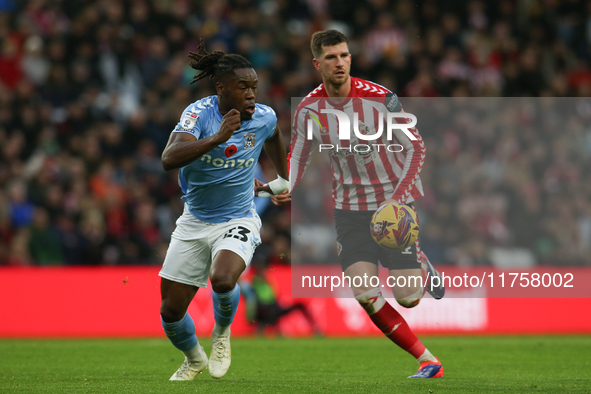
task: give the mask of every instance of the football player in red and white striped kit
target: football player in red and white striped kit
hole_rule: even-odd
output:
[[[427,271],[430,277],[439,275],[419,248],[419,242],[404,250],[388,252],[379,247],[372,239],[369,229],[372,215],[380,205],[394,201],[412,206],[412,202],[424,195],[419,174],[425,159],[425,146],[417,128],[409,129],[417,140],[411,140],[400,130],[393,131],[396,141],[388,141],[385,130],[380,140],[359,140],[352,131],[350,140],[339,140],[337,116],[321,110],[340,110],[353,119],[353,112],[358,113],[359,130],[361,134],[376,134],[378,115],[385,107],[391,112],[402,112],[397,97],[386,88],[375,83],[350,76],[351,59],[346,36],[334,29],[314,33],[311,42],[314,66],[322,75],[323,83],[311,92],[298,106],[292,130],[291,149],[289,158],[291,191],[300,183],[312,155],[321,145],[329,151],[333,177],[333,192],[335,219],[340,262],[346,277],[378,276],[378,262],[389,269],[391,277],[424,275]],[[405,320],[384,298],[379,288],[364,287],[365,283],[359,287],[352,286],[355,297],[377,327],[393,342],[414,356],[421,365],[413,378],[443,377],[444,370],[440,363],[414,334]],[[442,298],[445,290],[441,287],[432,289],[427,287],[393,287],[392,291],[398,303],[408,309],[418,305],[426,289],[435,298]],[[314,139],[308,140],[306,123],[310,117],[318,119],[320,115],[322,127],[313,127]],[[289,193],[273,197],[276,205],[290,201]],[[372,148],[364,147],[357,152],[350,146],[362,144]],[[386,146],[400,144],[390,150]],[[397,118],[398,123],[405,121]]]

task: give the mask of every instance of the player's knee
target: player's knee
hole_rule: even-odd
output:
[[[414,288],[412,289],[407,289],[406,294],[403,295],[394,293],[394,295],[398,304],[406,308],[412,308],[418,305],[421,301],[424,290],[421,288]]]
[[[374,288],[370,287],[366,287],[360,286],[362,287],[352,287],[352,289],[354,297],[358,297],[370,291],[374,290]]]
[[[406,308],[412,308],[416,306],[420,303],[421,299],[422,298],[410,297],[406,297],[404,298],[397,298],[396,300],[398,304]]]
[[[176,305],[170,303],[165,300],[163,300],[161,304],[160,312],[163,320],[168,323],[176,322],[181,320],[186,314],[186,310],[180,306]]]
[[[378,312],[385,304],[385,300],[380,292],[379,288],[373,288],[363,293],[356,295],[355,298],[364,309],[370,316]]]
[[[230,275],[216,274],[210,276],[213,291],[217,293],[226,293],[231,291],[235,288],[236,283]]]

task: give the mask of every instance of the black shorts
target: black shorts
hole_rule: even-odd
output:
[[[377,265],[378,261],[385,267],[389,269],[405,269],[420,268],[421,264],[417,257],[420,250],[418,239],[412,246],[403,250],[387,250],[379,246],[373,239],[370,232],[370,224],[374,211],[352,211],[335,209],[334,214],[337,234],[338,258],[344,272],[352,264],[361,261],[371,262]]]

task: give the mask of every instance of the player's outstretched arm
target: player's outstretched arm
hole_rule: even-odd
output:
[[[161,157],[163,168],[167,171],[183,167],[191,163],[217,146],[225,142],[231,137],[234,132],[240,128],[240,114],[238,110],[232,108],[223,118],[218,133],[202,139],[197,139],[194,135],[187,133],[172,133]]]
[[[262,197],[269,197],[283,192],[288,189],[289,185],[288,179],[287,158],[287,154],[280,129],[276,127],[274,134],[265,141],[264,146],[265,152],[267,156],[271,161],[278,175],[277,179],[261,186],[255,186],[255,194]]]
[[[282,134],[278,126],[277,126],[273,135],[265,141],[264,148],[266,154],[273,164],[279,176],[285,179],[289,178],[288,177],[287,162],[287,154],[285,146],[283,141]]]

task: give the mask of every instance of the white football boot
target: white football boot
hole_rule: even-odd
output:
[[[170,381],[188,381],[193,380],[196,375],[201,373],[208,365],[208,358],[201,345],[199,345],[199,350],[200,360],[195,362],[190,362],[185,356],[185,360],[178,370],[174,373],[170,379]]]
[[[212,335],[212,348],[209,365],[209,372],[212,377],[218,379],[224,376],[227,372],[231,364],[230,332],[229,327],[223,335],[218,334],[215,326]]]

